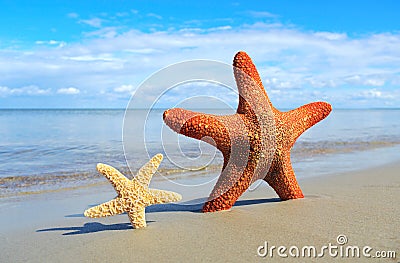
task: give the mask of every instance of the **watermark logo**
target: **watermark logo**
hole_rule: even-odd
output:
[[[279,245],[280,246],[270,244],[266,241],[257,248],[257,256],[265,258],[276,258],[274,257],[286,258],[290,257],[295,258],[322,258],[326,257],[339,258],[381,258],[396,259],[396,250],[378,250],[370,246],[366,245],[365,246],[351,245],[348,243],[348,239],[346,235],[341,234],[337,236],[335,244],[330,242],[329,243],[321,246],[309,245],[300,246],[294,245],[289,246]]]
[[[339,245],[345,245],[348,241],[347,236],[342,234],[341,234],[339,235],[338,235],[336,240],[338,244]]]

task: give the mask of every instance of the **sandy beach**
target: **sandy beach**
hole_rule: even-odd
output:
[[[297,246],[300,250],[305,246],[315,246],[319,254],[321,247],[331,244],[338,246],[337,239],[338,235],[346,235],[347,243],[341,246],[371,247],[369,254],[374,256],[376,251],[396,251],[397,259],[369,259],[360,254],[360,258],[343,258],[330,256],[327,250],[322,258],[306,258],[316,262],[344,261],[375,262],[398,262],[400,243],[400,178],[399,174],[400,162],[363,171],[301,179],[300,184],[306,197],[300,200],[281,202],[269,186],[262,185],[253,191],[246,192],[230,211],[205,214],[199,212],[201,205],[185,205],[175,204],[155,206],[147,209],[148,228],[136,230],[132,229],[126,214],[109,218],[93,219],[85,218],[82,214],[85,209],[115,195],[111,186],[107,184],[79,189],[22,197],[18,200],[3,202],[0,207],[1,215],[1,262],[91,262],[95,261],[128,262],[143,262],[147,261],[168,262],[184,261],[245,262],[258,262],[276,260],[283,260],[276,250],[262,257],[267,242],[268,246],[284,246],[288,249],[292,246]],[[285,261],[298,261],[302,262],[307,259],[292,257],[287,249]]]

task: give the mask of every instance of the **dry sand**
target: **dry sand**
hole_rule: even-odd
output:
[[[331,258],[326,250],[324,258],[285,258],[285,262],[303,262],[307,261],[322,262],[400,262],[400,162],[369,170],[300,180],[300,184],[306,197],[305,199],[280,202],[271,188],[266,185],[262,185],[252,192],[247,192],[230,211],[205,214],[197,212],[200,206],[168,205],[153,207],[146,215],[148,225],[147,229],[132,230],[126,215],[94,220],[82,217],[82,212],[89,206],[104,201],[99,199],[99,194],[106,191],[112,199],[114,194],[108,185],[28,197],[23,197],[24,201],[3,202],[0,206],[1,218],[0,222],[1,262],[147,262],[174,262],[178,261],[189,262],[203,261],[224,262],[254,262],[283,261],[275,251],[272,259],[269,254],[264,258],[257,255],[257,249],[267,241],[269,246],[298,246],[301,250],[304,245],[314,246],[318,249],[325,245],[337,245],[336,237],[341,234],[346,235],[348,242],[343,247],[350,245],[360,247],[369,246],[374,249],[369,254],[374,254],[376,250],[385,250],[396,251],[397,259],[340,258]]]

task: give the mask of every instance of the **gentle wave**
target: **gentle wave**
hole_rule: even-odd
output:
[[[96,184],[106,183],[105,178],[97,173],[93,165],[90,172],[77,172],[63,171],[52,173],[23,176],[16,176],[0,177],[0,198],[22,195],[27,195],[80,187]],[[386,138],[386,140],[381,140],[365,141],[361,140],[355,141],[324,141],[314,142],[300,141],[296,143],[291,155],[293,163],[301,163],[302,160],[316,156],[330,155],[346,153],[364,152],[370,150],[387,147],[395,146],[400,144],[400,140],[395,140],[392,138]],[[183,168],[178,168],[174,166],[167,160],[158,171],[159,176],[155,176],[153,180],[175,180],[183,178],[188,179],[192,177],[206,176],[207,174],[218,173],[221,169],[223,161],[218,155],[211,164],[206,167],[200,167],[190,166],[190,161],[187,162],[188,165]],[[129,168],[125,165],[120,164],[118,168],[121,172],[132,178]],[[70,147],[74,150],[78,147]]]
[[[62,172],[55,174],[44,174],[32,176],[20,176],[0,177],[0,198],[22,195],[37,194],[75,188],[85,187],[91,185],[102,184],[107,182],[103,176],[96,172],[69,173]],[[196,177],[219,171],[221,169],[221,165],[210,165],[201,169],[194,167],[187,167],[186,169],[172,168],[161,168],[153,178],[153,180],[174,180],[184,178]],[[119,170],[129,178],[133,177],[128,167],[123,167]]]
[[[309,157],[313,155],[320,154],[333,154],[348,153],[360,151],[366,151],[386,147],[391,147],[400,144],[399,138],[389,138],[385,139],[368,141],[366,140],[342,141],[331,141],[309,142],[305,142],[301,141],[296,143],[291,153],[293,158],[300,159]]]

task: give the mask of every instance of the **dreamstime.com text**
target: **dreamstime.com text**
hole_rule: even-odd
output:
[[[348,238],[344,235],[338,235],[335,244],[329,243],[326,245],[319,246],[307,245],[301,247],[293,245],[288,247],[288,246],[279,245],[281,246],[270,245],[266,240],[263,245],[262,245],[257,248],[257,255],[261,257],[267,257],[271,258],[278,257],[285,258],[289,257],[298,258],[321,258],[325,257],[340,258],[381,258],[396,259],[396,251],[392,250],[376,250],[369,246],[348,245]]]

